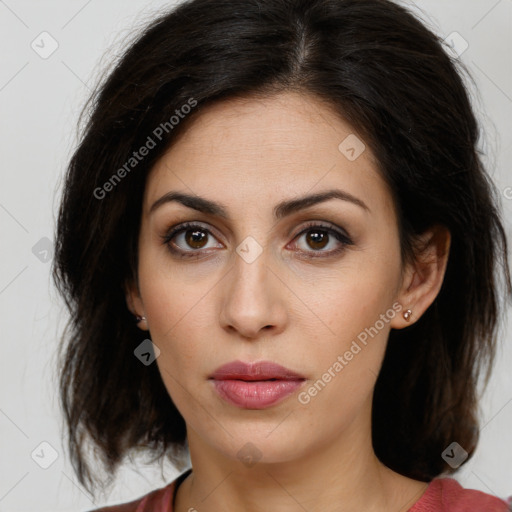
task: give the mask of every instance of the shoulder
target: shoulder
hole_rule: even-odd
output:
[[[87,511],[90,512],[172,512],[172,505],[174,501],[176,490],[179,485],[190,473],[191,468],[164,487],[156,489],[147,494],[129,502],[121,504],[107,506]]]
[[[132,501],[120,504],[107,506],[88,511],[89,512],[151,512],[160,512],[160,506],[165,491],[169,486],[163,488],[155,490]]]
[[[420,499],[410,510],[410,512],[474,512],[475,510],[489,512],[508,512],[512,511],[512,497],[507,501],[498,497],[476,490],[463,488],[454,478],[437,478],[432,481],[424,494]]]

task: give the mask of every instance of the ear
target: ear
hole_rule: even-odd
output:
[[[444,278],[449,256],[451,243],[451,233],[445,226],[435,225],[420,235],[415,243],[415,254],[412,262],[406,264],[401,288],[397,299],[403,308],[402,312],[391,321],[391,328],[401,329],[418,320],[435,300],[441,288]],[[407,321],[402,314],[407,310],[411,310],[412,314]]]
[[[136,317],[143,317],[144,319],[137,323],[138,327],[142,330],[149,330],[146,322],[144,308],[137,282],[132,279],[126,281],[124,286],[126,302],[129,310]]]

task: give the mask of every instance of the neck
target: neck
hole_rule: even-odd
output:
[[[265,463],[261,461],[251,466],[245,465],[239,460],[224,456],[207,444],[192,430],[188,429],[189,447],[193,471],[178,489],[175,506],[176,512],[198,511],[219,512],[243,511],[250,512],[267,512],[274,509],[283,512],[315,511],[330,512],[359,512],[363,510],[368,512],[390,510],[394,512],[406,512],[420,497],[427,487],[425,483],[409,479],[390,470],[378,460],[372,448],[370,427],[363,431],[354,429],[320,446],[315,446],[298,458],[284,462]]]

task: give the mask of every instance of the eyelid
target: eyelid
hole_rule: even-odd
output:
[[[326,221],[316,220],[312,220],[303,225],[300,230],[294,237],[294,239],[305,232],[316,228],[320,230],[333,231],[337,233],[341,236],[346,238],[350,240],[350,235],[342,228],[333,223]]]

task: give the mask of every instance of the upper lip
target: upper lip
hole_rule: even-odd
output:
[[[218,380],[231,380],[235,379],[249,381],[255,381],[275,379],[284,380],[304,380],[305,377],[276,363],[269,361],[263,361],[252,363],[247,363],[237,360],[221,366],[208,378]]]

